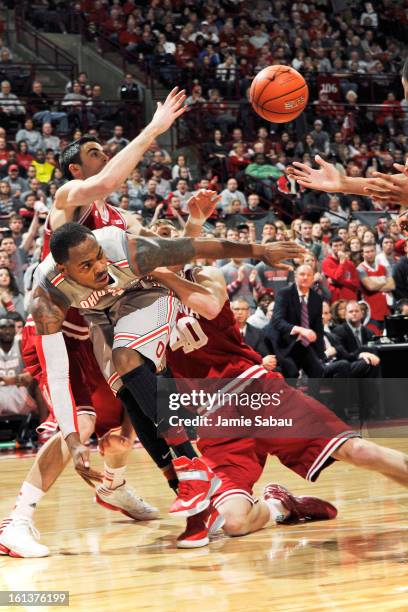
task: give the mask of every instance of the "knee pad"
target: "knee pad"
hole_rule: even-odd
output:
[[[114,432],[108,432],[98,440],[98,448],[101,455],[103,456],[106,454],[118,454],[123,452],[128,451],[132,448],[132,443],[127,437],[123,436],[118,433]]]

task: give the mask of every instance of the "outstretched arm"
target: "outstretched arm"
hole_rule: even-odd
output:
[[[373,173],[373,178],[366,179],[366,195],[381,203],[387,203],[400,204],[404,211],[408,206],[408,165],[404,166],[399,164],[394,164],[394,166],[400,173],[392,175],[376,172]]]
[[[340,193],[367,196],[368,194],[366,190],[368,179],[357,177],[355,178],[346,176],[341,174],[334,165],[327,162],[318,155],[316,155],[315,160],[320,169],[314,169],[307,165],[300,162],[293,162],[293,166],[287,167],[287,173],[289,177],[295,179],[298,184],[306,188],[332,193]]]
[[[90,468],[89,449],[82,444],[79,437],[76,414],[76,407],[72,396],[69,379],[69,360],[64,338],[62,332],[62,325],[66,314],[67,308],[54,302],[44,289],[36,287],[31,312],[36,325],[36,347],[42,369],[46,373],[51,399],[58,425],[67,444],[74,461],[75,468],[88,484],[93,480],[101,481],[101,475]]]
[[[161,268],[154,271],[152,275],[162,283],[177,294],[180,300],[193,311],[209,320],[213,319],[218,315],[227,299],[228,299],[224,277],[217,268],[206,267],[202,269],[198,268],[195,272],[196,283],[189,281],[165,268]]]
[[[168,239],[156,237],[140,237],[128,235],[127,239],[129,259],[133,271],[136,275],[143,276],[149,274],[156,268],[166,266],[184,265],[196,258],[203,258],[211,260],[228,258],[239,259],[252,258],[261,260],[271,265],[284,260],[302,257],[307,251],[301,246],[292,242],[279,242],[262,245],[250,243],[246,244],[226,240],[191,238]]]
[[[175,87],[170,93],[163,104],[159,103],[156,111],[149,125],[121,151],[111,159],[97,175],[90,177],[85,180],[72,180],[65,184],[57,191],[55,199],[55,208],[62,209],[88,205],[96,200],[105,198],[122,184],[139,162],[155,138],[169,129],[173,122],[184,113],[187,108],[182,106],[186,98],[184,90],[179,92]]]

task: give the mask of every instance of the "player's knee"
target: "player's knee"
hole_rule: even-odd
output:
[[[381,447],[369,441],[358,438],[353,438],[348,440],[336,452],[336,458],[359,466],[373,466],[381,456]]]
[[[86,443],[94,432],[95,428],[95,418],[89,415],[84,414],[78,416],[78,427],[80,439],[82,443]]]
[[[98,445],[99,451],[102,456],[107,455],[115,455],[130,451],[132,447],[130,439],[118,433],[111,432],[107,432],[99,441]]]
[[[230,513],[230,512],[224,515],[225,522],[223,526],[223,530],[226,535],[233,536],[240,536],[248,534],[248,523],[246,514],[238,513]]]
[[[113,349],[112,354],[112,358],[115,369],[120,376],[143,364],[143,359],[139,353],[128,348],[123,347]]]

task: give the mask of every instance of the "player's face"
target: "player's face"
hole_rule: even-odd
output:
[[[109,281],[107,259],[100,245],[93,237],[89,237],[78,245],[69,249],[69,260],[64,264],[58,265],[59,270],[66,276],[70,278],[82,286],[96,290],[102,289],[108,285]]]
[[[106,164],[108,160],[108,156],[104,152],[102,147],[99,143],[93,142],[88,142],[81,146],[80,158],[81,156],[81,165],[75,166],[80,169],[81,176],[77,176],[75,177],[85,179],[94,176],[100,172]]]

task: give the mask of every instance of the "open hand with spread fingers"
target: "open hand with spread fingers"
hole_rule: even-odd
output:
[[[391,175],[378,172],[373,172],[372,178],[366,179],[366,186],[365,191],[368,196],[372,197],[375,201],[400,204],[404,206],[408,206],[408,170],[407,173],[402,173]],[[406,167],[397,165],[401,168],[405,168]]]
[[[291,241],[287,242],[282,242],[268,243],[262,246],[262,250],[259,256],[261,260],[270,265],[274,265],[284,260],[301,258],[308,252],[303,246]]]
[[[286,171],[289,177],[294,179],[297,183],[305,188],[334,193],[341,192],[343,188],[343,183],[341,174],[334,165],[327,162],[318,155],[316,155],[315,160],[319,167],[318,169],[314,169],[307,165],[300,162],[293,162],[293,165],[288,167]]]
[[[166,132],[169,129],[176,119],[180,117],[187,109],[187,107],[183,105],[186,99],[186,95],[185,90],[179,91],[178,87],[175,87],[168,95],[164,103],[158,102],[156,111],[151,122],[152,127],[156,128],[159,134]]]
[[[201,189],[194,194],[188,201],[188,209],[191,217],[198,222],[203,222],[211,216],[222,197],[216,193],[218,192],[211,190]]]

